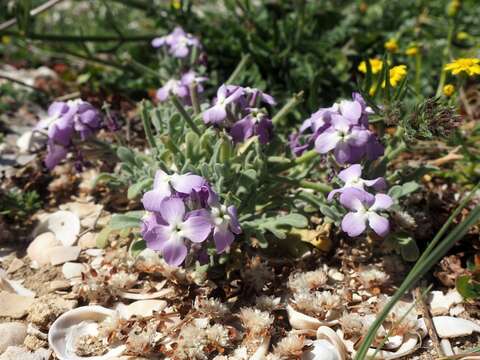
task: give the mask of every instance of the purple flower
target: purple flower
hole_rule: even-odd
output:
[[[358,236],[366,230],[368,224],[373,231],[382,237],[388,234],[390,228],[388,219],[378,214],[379,211],[389,208],[393,203],[392,198],[385,194],[376,194],[375,196],[357,188],[349,188],[344,190],[340,196],[340,203],[351,211],[346,214],[343,219],[341,224],[342,230],[352,237]]]
[[[66,157],[68,151],[67,148],[71,146],[72,139],[77,131],[82,140],[84,140],[100,128],[102,119],[100,112],[89,103],[79,99],[66,102],[56,102],[52,103],[48,110],[48,117],[42,120],[36,125],[35,130],[46,130],[49,139],[47,146],[47,156],[45,160],[46,165],[50,170],[57,165],[62,159]]]
[[[184,244],[187,239],[195,243],[201,243],[207,239],[211,231],[212,226],[210,216],[206,210],[197,210],[193,212],[187,213],[183,201],[179,198],[172,197],[162,200],[159,209],[159,214],[150,217],[142,228],[142,234],[149,248],[161,252],[166,262],[173,266],[178,266],[184,262],[187,254],[187,246]]]
[[[200,176],[191,174],[178,175],[178,174],[169,175],[161,170],[157,170],[154,181],[153,189],[145,193],[142,198],[142,202],[146,210],[151,211],[160,211],[162,201],[166,198],[172,196],[176,190],[178,196],[188,196],[194,191],[200,192],[206,184],[205,179]]]
[[[159,48],[167,45],[169,53],[175,57],[180,58],[184,58],[188,56],[190,52],[190,48],[194,47],[199,48],[201,47],[199,40],[191,34],[187,33],[180,27],[176,27],[173,32],[167,35],[162,37],[154,38],[151,43],[154,48]]]
[[[355,188],[363,190],[365,186],[371,187],[378,191],[383,191],[386,187],[386,183],[383,177],[379,177],[375,179],[371,180],[365,180],[361,178],[362,166],[358,164],[355,164],[339,172],[338,176],[344,183],[343,188],[336,189],[330,192],[328,196],[328,200],[331,201],[336,194],[344,191],[349,188]]]
[[[260,143],[264,144],[268,143],[271,139],[273,135],[273,126],[272,122],[265,113],[257,109],[251,109],[251,113],[241,120],[235,123],[230,130],[230,134],[235,142],[241,142],[255,135],[258,135]]]
[[[244,87],[243,89],[248,98],[249,96],[248,105],[249,107],[254,108],[260,105],[262,102],[272,106],[276,104],[276,102],[272,96],[256,88]]]
[[[233,206],[228,206],[220,204],[218,200],[218,196],[213,192],[211,192],[211,196],[209,200],[211,210],[211,217],[214,228],[213,236],[217,253],[222,253],[233,243],[235,236],[234,234],[240,234],[242,230],[238,221],[236,208]]]
[[[337,161],[341,164],[354,162],[366,153],[364,147],[370,136],[370,131],[358,126],[352,125],[353,117],[347,118],[341,115],[333,114],[331,121],[331,125],[316,138],[315,143],[315,150],[320,153],[324,154],[334,150],[334,154]]]
[[[227,107],[228,105],[237,101],[245,94],[243,88],[236,86],[228,86],[224,84],[219,88],[217,92],[217,96],[212,107],[206,110],[203,114],[203,119],[205,123],[219,124],[224,121],[227,117]]]
[[[208,79],[208,78],[199,76],[193,71],[188,71],[187,73],[183,74],[180,80],[172,79],[168,80],[156,93],[156,98],[161,102],[166,101],[172,94],[178,97],[185,102],[188,103],[190,102],[190,91],[189,86],[194,82],[198,83],[197,90],[199,93],[203,92],[203,88],[200,84]]]

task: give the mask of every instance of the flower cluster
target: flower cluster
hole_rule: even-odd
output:
[[[458,75],[464,73],[470,77],[477,75],[480,75],[480,59],[476,58],[458,58],[450,63],[445,65],[444,70],[449,71],[454,75]]]
[[[218,90],[212,106],[203,112],[203,119],[205,123],[220,127],[226,128],[229,132],[235,142],[241,142],[253,136],[257,135],[261,144],[266,144],[271,140],[273,133],[273,124],[266,110],[262,108],[262,104],[275,105],[275,101],[272,96],[265,93],[258,89],[224,84]]]
[[[236,208],[232,206],[227,206],[220,203],[218,195],[213,191],[208,183],[203,177],[189,173],[181,175],[177,174],[169,175],[161,170],[158,170],[155,176],[153,189],[145,193],[142,200],[145,209],[150,212],[143,222],[141,232],[149,248],[161,252],[166,262],[171,265],[177,266],[183,263],[188,253],[188,246],[193,247],[197,250],[201,249],[200,244],[207,240],[212,233],[217,253],[222,253],[230,246],[236,235],[241,233],[241,228],[237,218]]]
[[[55,102],[51,104],[48,110],[48,117],[42,120],[36,125],[35,130],[40,131],[47,131],[48,139],[47,148],[48,152],[45,161],[46,166],[51,170],[63,159],[67,156],[68,151],[77,132],[81,140],[84,140],[100,128],[102,121],[101,113],[89,103],[80,99],[64,102]]]
[[[328,196],[329,201],[333,200],[336,194],[340,194],[339,198],[340,204],[350,211],[344,217],[341,224],[342,228],[349,236],[354,237],[363,233],[366,229],[367,225],[378,235],[383,237],[388,234],[390,228],[388,219],[380,214],[383,210],[388,209],[393,203],[392,198],[384,193],[378,193],[374,195],[366,191],[366,187],[370,188],[377,191],[384,191],[386,188],[386,181],[381,177],[371,180],[366,180],[361,178],[362,168],[358,163],[343,170],[338,174],[338,178],[344,183],[341,188],[333,190]]]
[[[151,43],[154,48],[166,47],[169,54],[175,57],[179,58],[183,58],[187,57],[190,53],[191,49],[196,48],[201,48],[200,40],[194,36],[190,34],[185,32],[181,27],[175,27],[172,33],[162,37],[154,38]]]
[[[171,95],[175,95],[180,99],[186,104],[191,105],[191,100],[190,85],[194,83],[198,84],[197,89],[199,93],[203,92],[203,86],[200,84],[208,79],[200,76],[198,76],[192,69],[181,76],[180,80],[176,79],[170,79],[157,91],[156,96],[157,100],[163,102],[167,100]]]
[[[344,100],[328,108],[321,108],[302,124],[298,133],[291,135],[290,140],[290,146],[295,155],[299,155],[309,148],[314,147],[317,152],[321,154],[325,154],[333,151],[336,161],[341,164],[352,163],[358,163],[362,158],[366,157],[370,160],[374,160],[383,154],[384,149],[373,132],[368,129],[368,115],[373,113],[372,109],[366,105],[366,103],[360,94],[354,92],[352,101]]]

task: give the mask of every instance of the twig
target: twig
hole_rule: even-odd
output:
[[[230,85],[235,81],[238,76],[244,69],[248,64],[250,60],[251,57],[250,54],[247,54],[243,56],[241,60],[236,67],[226,82],[226,84],[230,84]]]
[[[300,91],[299,93],[295,94],[294,95],[279,111],[272,119],[273,124],[276,125],[289,113],[299,104],[303,101],[303,96],[304,92]]]
[[[31,89],[36,91],[41,92],[48,95],[48,93],[44,90],[37,87],[33,86],[14,78],[1,74],[0,75],[0,79],[3,79],[17,84],[22,86],[27,87]]]
[[[416,287],[415,292],[415,296],[419,309],[422,314],[429,336],[433,343],[436,352],[439,357],[444,356],[443,352],[441,348],[440,341],[433,322],[429,309],[425,301],[420,287]]]
[[[429,161],[430,164],[434,166],[441,166],[447,163],[454,161],[463,159],[463,155],[459,154],[458,153],[458,152],[461,148],[461,146],[458,146],[455,148],[446,155],[437,159]]]
[[[30,11],[30,16],[34,17],[35,16],[49,9],[64,0],[50,0],[45,3]],[[0,25],[0,31],[6,30],[7,29],[17,24],[17,18],[13,18],[1,24]]]

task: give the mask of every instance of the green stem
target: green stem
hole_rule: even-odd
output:
[[[183,106],[175,95],[171,95],[171,100],[174,105],[181,115],[195,133],[200,136],[201,132]]]
[[[285,164],[277,164],[279,165],[275,167],[275,172],[281,172],[289,169],[302,164],[306,163],[319,156],[319,154],[313,149],[306,152],[301,156]]]
[[[420,98],[421,96],[421,76],[422,62],[422,58],[421,49],[419,49],[417,55],[416,53],[415,62],[415,90],[416,88],[417,97]]]
[[[299,183],[301,187],[315,190],[324,194],[327,194],[333,190],[331,187],[325,184],[321,183],[317,183],[304,180],[299,181]]]
[[[300,92],[294,95],[277,113],[272,119],[273,124],[276,125],[289,113],[299,104],[303,101],[303,97],[304,93],[305,92],[301,91]]]
[[[242,58],[230,76],[226,82],[226,84],[231,84],[236,80],[238,76],[244,69],[248,64],[249,63],[251,58],[250,54],[247,54],[242,57]]]
[[[148,143],[151,149],[153,150],[157,149],[156,142],[154,137],[153,134],[149,117],[148,110],[146,105],[145,100],[143,100],[140,105],[141,117],[146,137]]]
[[[149,34],[126,36],[95,35],[84,35],[80,36],[72,35],[46,34],[32,33],[24,34],[17,32],[5,31],[0,34],[15,37],[19,37],[28,39],[33,40],[39,40],[47,42],[135,42],[150,41],[157,36],[154,34]]]
[[[436,94],[437,97],[441,96],[442,92],[446,79],[447,72],[444,69],[445,66],[450,56],[453,36],[455,27],[455,22],[454,20],[450,20],[448,31],[447,40],[447,45],[444,51],[442,64],[440,78]]]
[[[194,112],[195,115],[199,115],[201,113],[201,109],[198,96],[198,87],[196,81],[194,81],[189,85],[191,98],[192,105]]]

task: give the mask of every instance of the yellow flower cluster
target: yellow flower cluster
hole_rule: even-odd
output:
[[[407,66],[405,65],[399,65],[392,67],[389,71],[389,80],[391,87],[395,87],[404,79],[407,74]],[[382,89],[386,85],[384,81],[382,84]]]
[[[393,53],[397,52],[399,47],[397,41],[394,39],[389,39],[384,45],[385,49],[390,52]]]
[[[406,49],[405,54],[408,56],[416,56],[418,54],[419,48],[416,46],[410,46],[410,47]]]
[[[382,69],[383,65],[383,61],[379,59],[375,58],[371,59],[369,59],[370,66],[371,68],[372,74],[376,74],[380,72]],[[359,71],[363,73],[367,73],[367,66],[365,61],[363,61],[359,64],[358,69]]]
[[[480,59],[476,58],[458,58],[450,63],[445,65],[444,70],[449,71],[454,75],[458,75],[462,73],[466,73],[469,77],[480,74]]]

